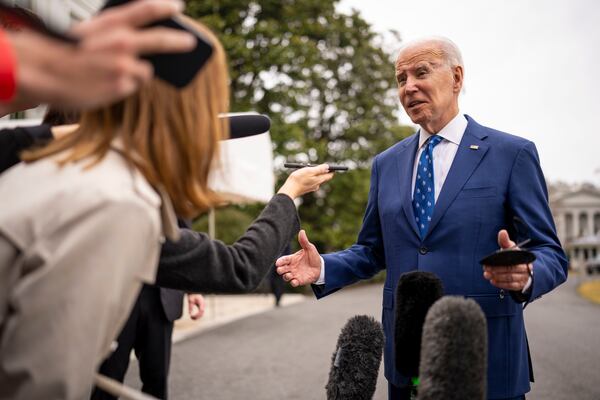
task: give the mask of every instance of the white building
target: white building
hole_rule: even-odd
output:
[[[568,189],[564,187],[551,193],[550,204],[555,221],[559,238],[569,258],[571,267],[575,269],[580,269],[593,259],[600,255],[600,190],[592,185],[582,185],[581,187]]]

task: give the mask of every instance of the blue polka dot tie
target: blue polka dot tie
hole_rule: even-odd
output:
[[[436,135],[430,138],[427,143],[420,156],[416,174],[415,185],[413,197],[413,207],[416,220],[420,233],[422,239],[425,236],[433,213],[435,198],[433,159],[433,148],[440,143],[443,138]]]

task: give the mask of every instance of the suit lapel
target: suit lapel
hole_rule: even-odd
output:
[[[414,162],[417,150],[419,138],[419,134],[417,133],[401,147],[396,155],[397,167],[399,182],[399,192],[402,196],[401,200],[402,206],[410,225],[417,236],[421,236],[420,235],[416,222],[412,205],[412,178],[414,166]]]
[[[454,159],[435,206],[432,218],[426,237],[433,231],[438,223],[472,174],[481,161],[488,150],[488,145],[483,141],[487,136],[480,125],[474,122],[471,118],[467,117],[468,124]]]

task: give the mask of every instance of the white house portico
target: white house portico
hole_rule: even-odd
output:
[[[575,190],[565,191],[557,191],[551,195],[550,203],[556,225],[559,238],[568,255],[570,262],[570,266],[574,269],[582,268],[586,263],[600,255],[600,190],[591,185],[584,185]]]

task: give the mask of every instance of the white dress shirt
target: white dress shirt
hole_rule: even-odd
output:
[[[458,113],[437,135],[444,139],[433,148],[434,188],[436,202],[454,159],[468,123],[464,115]],[[411,188],[414,195],[414,189],[418,164],[421,154],[425,148],[424,144],[433,135],[421,128],[419,134],[419,145],[413,170],[412,183]]]

